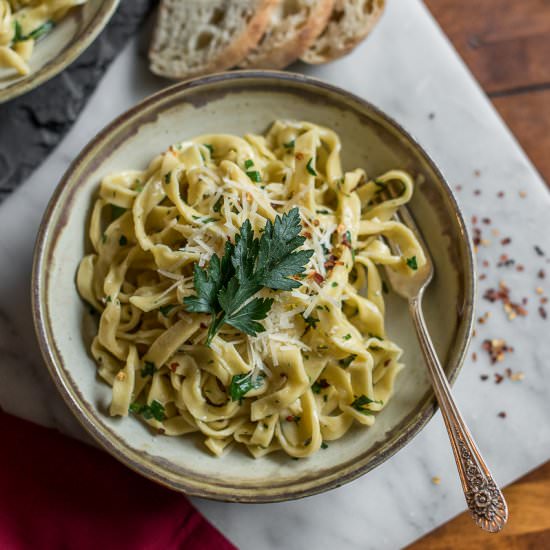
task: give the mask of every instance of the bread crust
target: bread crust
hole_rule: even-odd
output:
[[[326,27],[334,6],[334,0],[318,0],[313,7],[305,25],[289,39],[282,43],[274,44],[268,39],[250,52],[238,66],[243,69],[255,68],[260,69],[281,69],[286,67],[302,56]],[[269,26],[267,31],[269,35]]]
[[[366,19],[364,27],[354,36],[352,40],[343,41],[339,41],[329,38],[330,46],[326,51],[322,49],[319,52],[316,48],[318,42],[314,42],[311,46],[299,59],[309,64],[320,64],[332,61],[341,57],[352,51],[356,47],[368,36],[379,20],[385,8],[385,0],[373,0],[373,10]],[[331,23],[330,19],[325,30],[329,30]],[[321,34],[317,39],[323,39],[325,35]],[[344,3],[349,0],[343,0]]]
[[[258,0],[255,12],[247,24],[228,46],[222,49],[209,59],[206,65],[195,68],[189,68],[164,59],[162,51],[157,51],[157,45],[161,42],[160,37],[163,30],[160,23],[163,14],[161,10],[167,10],[167,0],[163,0],[160,6],[149,52],[150,70],[157,75],[177,80],[185,79],[228,69],[237,65],[261,39],[269,23],[272,11],[281,0]]]

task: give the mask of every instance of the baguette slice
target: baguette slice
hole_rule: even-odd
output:
[[[331,15],[335,0],[283,0],[272,13],[270,25],[257,46],[246,57],[240,64],[240,68],[280,69],[289,65],[305,53],[325,28]]]
[[[267,27],[272,10],[282,0],[162,0],[149,53],[150,69],[156,74],[174,79],[183,79],[227,69],[238,64],[259,41]]]
[[[327,26],[324,31],[309,49],[301,57],[302,61],[312,64],[319,64],[336,59],[346,54],[356,47],[371,31],[381,16],[385,5],[385,0],[336,0],[333,11]]]

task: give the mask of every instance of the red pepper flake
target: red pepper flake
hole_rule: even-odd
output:
[[[298,151],[295,155],[296,160],[303,160],[304,156],[303,153],[299,152]]]
[[[312,222],[315,227],[317,227],[321,224],[320,223],[319,219],[314,219]]]
[[[385,367],[386,367],[391,363],[391,359],[386,359],[383,365]]]
[[[321,284],[325,279],[324,278],[320,273],[316,272],[313,272],[309,274],[308,277],[309,278],[313,279],[317,284]]]
[[[462,185],[457,185],[455,188],[457,192],[460,192],[462,189]]]
[[[502,419],[506,418],[507,414],[505,411],[502,411],[498,413],[498,417],[502,418]]]
[[[350,248],[351,248],[350,234],[349,231],[346,231],[342,236],[342,244],[347,247]]]
[[[476,329],[473,329],[472,333],[472,337],[476,337],[476,333],[477,335]]]
[[[540,299],[540,303],[543,304],[549,303],[548,302],[548,298],[546,297],[541,297]]]
[[[482,223],[483,223],[487,225],[491,224],[491,222],[490,218],[485,217],[483,218],[482,219]]]
[[[503,239],[502,238],[501,243],[503,245],[507,245],[511,243],[511,238],[508,237]]]
[[[208,325],[206,323],[202,322],[200,324],[200,328],[205,329],[209,328],[208,327]]]
[[[475,363],[477,360],[477,354],[478,353],[474,352],[472,354],[472,359]]]
[[[519,272],[523,272],[525,268],[524,267],[522,264],[518,264],[516,267],[516,270]]]
[[[524,191],[519,191],[519,195],[521,198],[525,198],[527,195],[528,194]]]
[[[514,351],[513,347],[507,345],[506,341],[502,339],[485,339],[482,344],[482,349],[489,354],[491,364],[503,361],[505,357],[505,353],[509,353]]]
[[[484,381],[488,380],[489,376],[486,374],[482,374],[481,376],[480,374],[480,378],[483,382]]]
[[[473,243],[475,246],[479,246],[481,243],[482,238],[481,231],[479,228],[475,227],[473,229]]]
[[[475,169],[477,170],[474,170],[474,176],[479,177],[481,175],[481,171],[479,169]]]
[[[538,311],[542,319],[546,320],[547,318],[547,314],[546,310],[543,306],[539,306]]]
[[[473,215],[471,220],[473,225],[477,224],[478,220],[477,216]]]
[[[169,365],[170,371],[171,369],[174,373],[179,366],[179,364],[178,362],[174,362]]]
[[[311,239],[312,238],[312,234],[310,232],[306,231],[302,233],[302,237],[303,236],[308,239]]]
[[[503,198],[505,195],[506,194],[502,191],[501,191],[497,193],[497,197],[499,198]]]
[[[294,416],[292,415],[290,415],[286,417],[286,421],[291,422],[295,421],[294,420]]]
[[[501,301],[503,304],[503,308],[508,316],[509,320],[513,320],[517,315],[523,316],[527,316],[527,310],[519,304],[512,302],[510,298],[510,290],[505,283],[501,281],[498,289],[487,289],[483,296],[487,300],[491,302]]]
[[[486,274],[480,274],[479,279],[481,280],[485,280],[486,278]]]
[[[498,384],[503,383],[501,382],[505,379],[504,378],[501,374],[497,373],[495,373],[495,383]]]
[[[523,305],[527,305],[528,301],[528,298],[527,297],[523,297],[522,299],[522,303]]]
[[[488,268],[490,265],[489,261],[484,259],[482,263],[483,267]]]
[[[475,191],[474,189],[474,195],[479,196],[481,194],[481,190],[480,189],[476,189]]]
[[[540,269],[537,274],[537,275],[539,279],[544,279],[546,275],[544,269]]]

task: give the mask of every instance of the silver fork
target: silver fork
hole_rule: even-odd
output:
[[[504,496],[492,477],[455,402],[447,378],[439,361],[424,320],[421,305],[424,292],[433,277],[433,263],[428,249],[417,226],[407,208],[402,205],[395,217],[411,229],[422,247],[427,260],[425,265],[421,267],[411,276],[405,276],[386,267],[385,271],[389,282],[396,293],[407,300],[422,352],[426,361],[430,378],[449,436],[467,504],[477,525],[486,531],[497,532],[503,528],[508,518],[508,510]]]

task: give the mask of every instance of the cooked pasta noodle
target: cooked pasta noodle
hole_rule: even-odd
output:
[[[84,4],[87,0],[0,0],[0,67],[14,68],[21,75],[27,75],[30,71],[28,63],[31,57],[36,40],[48,33],[55,24],[74,6]]]
[[[220,457],[234,442],[244,444],[255,458],[280,449],[295,458],[312,455],[329,441],[341,438],[353,424],[371,426],[392,395],[395,377],[401,369],[401,349],[385,336],[383,286],[377,264],[410,274],[426,262],[421,248],[409,229],[391,218],[398,207],[410,200],[414,184],[409,174],[395,169],[370,180],[362,169],[342,172],[339,135],[329,129],[306,122],[276,121],[265,136],[205,135],[173,145],[142,171],[129,170],[104,177],[91,214],[89,236],[94,251],[82,259],[76,280],[80,294],[100,314],[99,327],[91,348],[101,377],[112,386],[111,415],[139,414],[151,427],[170,437],[199,431],[209,451]],[[268,222],[298,207],[305,241],[299,248],[313,251],[297,288],[287,291],[264,288],[257,295],[274,300],[260,331],[251,336],[225,324],[207,346],[209,314],[188,312],[184,300],[195,294],[193,269],[206,268],[215,254],[221,256],[227,241],[233,242],[248,219],[258,238]],[[384,191],[389,183],[402,189],[397,199],[385,195]]]

